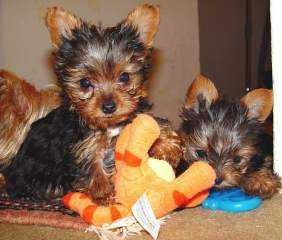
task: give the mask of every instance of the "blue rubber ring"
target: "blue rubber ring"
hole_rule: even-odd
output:
[[[236,213],[240,212],[244,212],[253,210],[257,208],[261,205],[262,201],[261,197],[256,196],[252,196],[248,195],[240,189],[238,188],[230,188],[232,189],[219,190],[221,191],[213,190],[211,191],[209,196],[208,197],[202,204],[202,206],[206,209],[214,210],[218,210],[226,212]]]

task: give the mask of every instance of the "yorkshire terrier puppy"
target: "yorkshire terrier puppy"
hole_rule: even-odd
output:
[[[261,196],[263,198],[269,198],[280,189],[280,178],[273,172],[272,145],[272,139],[264,133],[263,123],[272,111],[272,91],[265,89],[257,89],[250,92],[239,101],[231,101],[219,96],[218,92],[213,83],[208,79],[200,75],[192,84],[188,90],[185,104],[182,114],[183,122],[181,131],[185,144],[185,158],[191,163],[200,159],[206,161],[215,169],[217,176],[215,187],[219,188],[236,187],[240,187],[249,194]]]
[[[114,159],[113,152],[116,138],[122,128],[127,123],[139,113],[145,110],[149,105],[146,100],[147,93],[144,84],[150,70],[153,39],[159,24],[159,7],[146,4],[138,7],[129,14],[127,18],[113,27],[104,28],[88,23],[59,7],[48,8],[46,19],[52,42],[56,49],[54,67],[58,80],[63,92],[64,104],[33,124],[26,139],[9,167],[5,172],[8,194],[13,197],[27,197],[35,199],[50,199],[59,197],[71,190],[88,192],[97,203],[104,204],[113,201],[114,189],[112,178],[114,171]],[[161,128],[161,136],[149,152],[152,156],[169,161],[173,167],[176,167],[183,154],[180,137],[171,128],[168,121],[160,120]]]
[[[8,71],[4,70],[0,70],[0,169],[2,170],[10,164],[11,160],[16,154],[25,138],[33,122],[45,116],[52,110],[56,108],[60,105],[59,88],[52,88],[40,91],[36,90],[32,85]]]

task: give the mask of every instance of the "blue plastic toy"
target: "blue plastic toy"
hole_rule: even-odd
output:
[[[214,210],[220,210],[222,211],[235,213],[249,211],[257,208],[261,205],[262,201],[260,197],[248,195],[238,188],[230,188],[232,189],[220,190],[211,190],[210,194],[207,199],[203,202],[202,206],[207,209]]]

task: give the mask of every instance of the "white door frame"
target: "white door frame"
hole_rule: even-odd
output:
[[[273,81],[274,103],[274,115],[273,113],[274,121],[274,168],[277,173],[282,177],[282,0],[270,0],[271,24],[272,48],[272,65]]]

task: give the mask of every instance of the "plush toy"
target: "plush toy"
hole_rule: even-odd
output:
[[[192,207],[200,204],[208,195],[209,189],[213,186],[215,178],[215,172],[208,164],[200,161],[195,163],[187,170],[176,179],[172,168],[166,161],[149,158],[148,151],[160,134],[160,129],[156,121],[151,117],[144,114],[139,114],[132,123],[126,126],[117,140],[115,152],[116,166],[115,185],[116,197],[116,203],[106,207],[96,205],[86,194],[80,193],[70,193],[63,197],[63,203],[69,208],[79,213],[83,218],[87,222],[94,225],[101,225],[105,223],[110,223],[115,220],[122,218],[131,214],[131,207],[145,192],[154,213],[157,218],[162,217],[178,207]]]

